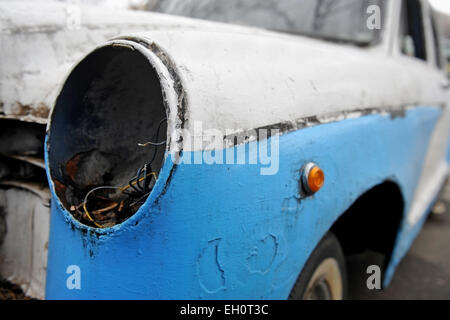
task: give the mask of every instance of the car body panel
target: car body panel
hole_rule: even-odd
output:
[[[110,229],[93,229],[82,226],[64,210],[58,200],[53,203],[49,255],[49,265],[46,298],[82,299],[86,298],[107,299],[129,298],[162,299],[285,299],[305,262],[317,243],[343,211],[347,209],[361,193],[386,180],[394,181],[399,184],[406,203],[411,203],[429,140],[441,112],[440,107],[418,107],[407,111],[400,117],[379,114],[314,126],[268,139],[279,139],[280,165],[278,175],[260,176],[260,165],[203,165],[173,164],[169,155],[160,175],[164,177],[155,188],[155,192],[132,218]],[[314,197],[300,199],[298,183],[301,165],[308,161],[313,161],[319,164],[326,174],[326,184]],[[82,271],[82,290],[67,290],[65,269],[70,265],[78,265]],[[260,140],[236,148],[246,148],[247,157],[254,143],[261,148],[267,141]],[[407,236],[413,231],[405,220],[402,228]],[[165,186],[163,179],[171,173],[170,184]],[[187,152],[192,159],[201,151]],[[70,243],[70,251],[60,243]]]

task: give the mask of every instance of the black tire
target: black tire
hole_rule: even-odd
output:
[[[345,259],[342,249],[338,240],[333,234],[329,232],[324,236],[315,249],[306,263],[290,293],[289,299],[293,300],[316,299],[331,299],[336,300],[345,299],[347,295],[347,279]]]

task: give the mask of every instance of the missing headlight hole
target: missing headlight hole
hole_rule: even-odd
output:
[[[86,225],[99,228],[111,227],[124,221],[134,215],[150,194],[158,178],[159,172],[162,166],[167,143],[167,117],[159,78],[157,73],[147,58],[139,52],[126,47],[108,46],[96,50],[83,60],[72,72],[65,84],[57,100],[51,119],[48,142],[48,162],[51,176],[58,198],[75,219]]]

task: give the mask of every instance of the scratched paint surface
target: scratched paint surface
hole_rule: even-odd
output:
[[[361,193],[388,179],[398,183],[405,199],[407,213],[417,182],[430,136],[440,113],[440,108],[417,108],[409,110],[401,117],[392,118],[388,115],[374,115],[311,127],[285,134],[280,137],[280,171],[274,176],[261,176],[259,165],[179,165],[174,169],[170,155],[160,173],[160,178],[153,192],[137,214],[122,224],[109,229],[96,230],[82,226],[65,211],[53,193],[46,294],[47,299],[143,299],[285,299],[302,267],[316,244],[342,212],[346,210]],[[315,196],[300,200],[298,196],[299,170],[307,160],[319,163],[326,175],[325,185]],[[81,267],[81,290],[67,290],[66,285],[66,267],[74,264]],[[414,236],[414,228],[404,223],[402,247],[408,247]],[[400,256],[394,256],[394,266]]]

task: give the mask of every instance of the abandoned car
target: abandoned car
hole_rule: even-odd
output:
[[[295,1],[190,1],[169,0],[153,2],[152,12],[143,13],[153,26],[113,35],[89,50],[59,84],[47,124],[43,154],[51,201],[45,298],[56,299],[345,299],[348,286],[346,267],[349,257],[369,251],[378,253],[383,286],[388,286],[397,266],[421,228],[447,176],[449,160],[449,82],[440,43],[441,34],[427,0],[394,1],[373,0]]]

